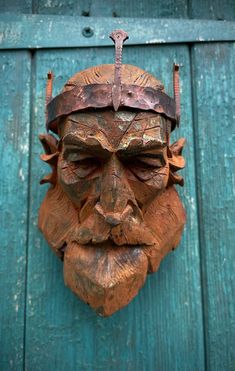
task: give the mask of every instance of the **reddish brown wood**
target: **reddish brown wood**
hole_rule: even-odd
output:
[[[76,112],[63,117],[58,123],[59,143],[51,134],[40,136],[46,152],[41,159],[51,165],[53,173],[42,180],[52,184],[41,206],[39,216],[39,227],[56,254],[64,260],[64,275],[65,283],[83,300],[90,305],[101,315],[108,316],[129,303],[144,284],[147,273],[155,272],[164,256],[178,245],[185,222],[185,211],[173,184],[183,185],[183,179],[176,172],[185,166],[182,154],[184,138],[169,146],[169,120],[163,115],[152,111],[128,110],[120,109],[116,112],[112,109],[107,109]],[[65,86],[64,91],[68,91],[77,86],[88,84],[110,84],[113,80],[113,65],[108,65],[91,68],[72,77]],[[152,76],[134,66],[125,66],[122,71],[122,83],[164,90],[162,84]]]

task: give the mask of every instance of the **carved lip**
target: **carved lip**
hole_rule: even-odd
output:
[[[107,240],[102,242],[94,243],[91,242],[86,244],[79,244],[77,241],[76,243],[80,246],[97,249],[97,248],[108,249],[115,249],[124,248],[129,249],[138,248],[142,248],[151,245],[145,244],[147,243],[137,244],[125,244],[119,245],[110,239]]]
[[[91,242],[86,244],[82,244],[76,241],[73,241],[72,244],[76,244],[79,247],[83,247],[89,249],[100,249],[109,251],[112,250],[117,250],[121,248],[124,249],[128,250],[139,249],[143,249],[149,246],[149,247],[154,246],[146,243],[138,244],[126,244],[118,245],[113,241],[110,239],[107,240],[102,242],[94,243]],[[64,260],[64,255],[70,243],[68,243],[64,242],[62,246],[57,249],[58,252],[61,259]]]

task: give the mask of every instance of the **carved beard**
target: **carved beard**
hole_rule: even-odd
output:
[[[143,221],[139,224],[127,219],[123,225],[111,228],[96,219],[100,217],[95,212],[91,214],[89,222],[90,229],[86,232],[86,236],[92,236],[87,241],[83,240],[82,228],[86,228],[86,222],[79,224],[78,211],[57,182],[55,186],[49,190],[41,206],[39,216],[39,227],[56,254],[64,259],[64,276],[65,282],[81,299],[87,303],[101,315],[108,316],[129,303],[136,295],[145,282],[147,273],[155,272],[158,268],[161,260],[166,254],[177,246],[180,240],[185,220],[185,212],[177,192],[173,186],[169,186],[153,200],[143,215]]]

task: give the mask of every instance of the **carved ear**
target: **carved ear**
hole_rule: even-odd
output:
[[[168,159],[170,167],[170,171],[168,185],[177,184],[178,184],[182,186],[184,185],[184,181],[183,177],[175,173],[179,170],[183,169],[185,166],[185,161],[182,155],[183,148],[186,142],[185,138],[181,138],[175,142],[169,147],[168,148]]]
[[[186,139],[185,138],[181,138],[179,139],[170,146],[170,150],[172,153],[173,154],[177,156],[177,155],[181,155],[183,150],[183,148],[186,142]]]
[[[56,183],[57,175],[57,164],[59,152],[58,149],[58,141],[53,135],[49,134],[39,134],[39,139],[45,151],[45,153],[40,156],[41,160],[47,163],[51,166],[52,170],[52,173],[48,174],[41,179],[40,184],[49,183],[53,185],[57,184]]]

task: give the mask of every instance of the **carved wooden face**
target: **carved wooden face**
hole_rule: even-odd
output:
[[[105,110],[96,112],[76,113],[70,115],[61,122],[59,129],[61,139],[55,150],[48,154],[43,159],[54,166],[52,181],[54,187],[49,190],[40,210],[39,225],[49,243],[58,254],[64,257],[64,270],[65,282],[77,295],[103,315],[109,315],[124,306],[135,296],[145,280],[147,273],[156,271],[163,256],[179,243],[185,219],[184,211],[178,195],[173,186],[174,183],[182,183],[182,178],[176,175],[175,171],[183,167],[184,163],[181,153],[184,141],[178,141],[170,149],[167,145],[167,120],[159,114],[148,112],[118,111]]]

